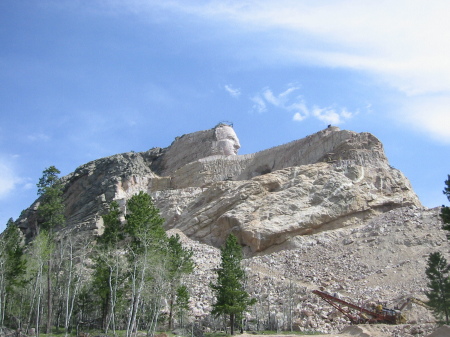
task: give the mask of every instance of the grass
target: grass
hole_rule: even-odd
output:
[[[265,330],[267,331],[258,331],[254,333],[257,335],[265,335],[269,336],[274,335],[297,335],[301,336],[306,335],[318,335],[322,334],[320,332],[312,331],[303,331],[305,332],[297,331],[279,331],[281,332]],[[227,337],[231,335],[223,332],[216,332],[212,333],[205,333],[205,337]],[[252,334],[251,332],[247,332],[247,334]],[[240,333],[236,333],[237,336]]]
[[[305,332],[297,331],[279,331],[281,332],[266,330],[264,331],[258,331],[254,334],[272,336],[277,335],[296,335],[300,336],[309,335],[320,335],[321,333],[314,331],[303,331]],[[50,334],[40,333],[39,335],[42,337],[62,337],[66,334],[62,328],[58,331],[54,331]],[[205,333],[204,336],[207,337],[230,337],[230,333],[220,332],[212,332],[210,333]],[[83,330],[79,332],[87,332],[90,336],[101,335],[105,335],[103,331],[98,330],[94,330],[86,331]],[[116,330],[116,336],[120,337],[124,337],[126,335],[126,331],[122,330]],[[165,332],[168,337],[173,337],[174,335],[169,332]],[[77,335],[73,331],[69,336],[73,337]],[[112,336],[112,331],[108,331],[108,336]],[[239,335],[239,331],[236,331],[236,335]],[[252,332],[247,332],[247,334],[252,334]]]

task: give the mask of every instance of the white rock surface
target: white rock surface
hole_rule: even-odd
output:
[[[352,132],[331,127],[299,140],[250,155],[237,155],[240,144],[232,126],[220,124],[214,128],[178,137],[167,149],[155,148],[143,153],[127,153],[97,160],[81,166],[73,173],[64,178],[66,183],[65,196],[67,221],[69,229],[102,232],[101,216],[112,200],[117,200],[125,212],[126,200],[140,191],[150,193],[165,219],[167,228],[178,228],[189,237],[219,247],[231,232],[237,235],[242,245],[252,253],[296,247],[295,237],[348,226],[363,224],[376,215],[399,207],[411,205],[420,207],[420,203],[409,182],[401,172],[389,166],[382,144],[372,134]],[[21,228],[31,237],[38,223],[33,206],[19,220]]]

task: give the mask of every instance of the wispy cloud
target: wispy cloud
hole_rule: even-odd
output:
[[[16,186],[21,180],[16,174],[13,163],[9,160],[3,157],[0,157],[0,200],[6,197],[13,191]]]
[[[35,133],[27,136],[27,139],[32,142],[44,142],[49,141],[51,137],[49,135],[42,133]]]
[[[445,95],[437,95],[430,97],[408,97],[403,103],[399,114],[394,115],[398,122],[399,123],[407,127],[411,127],[420,132],[424,133],[438,142],[445,144],[450,144],[450,134],[449,130],[450,122],[450,95],[443,94]]]
[[[297,94],[301,87],[291,86],[289,88],[279,94],[275,94],[271,89],[267,88],[264,89],[259,93],[250,98],[253,103],[253,110],[260,113],[268,110],[268,106],[273,106],[273,107],[293,114],[292,120],[300,122],[309,117],[313,117],[325,123],[329,124],[338,125],[353,117],[356,114],[349,111],[344,107],[341,108],[332,106],[330,107],[320,107],[316,105],[309,107],[301,95]]]
[[[436,121],[447,119],[448,111],[439,107],[433,111],[433,119],[429,119],[429,111],[444,101],[450,101],[450,63],[447,58],[450,53],[450,21],[448,17],[450,2],[446,0],[436,0],[432,2],[421,0],[375,1],[365,0],[305,1],[291,0],[267,1],[242,0],[238,2],[218,0],[188,2],[180,0],[165,1],[147,0],[129,0],[125,6],[122,2],[111,1],[136,13],[172,12],[193,16],[211,23],[232,29],[239,27],[240,34],[251,34],[259,36],[255,41],[260,41],[260,48],[254,56],[260,58],[269,57],[278,64],[285,63],[311,64],[333,68],[337,67],[366,72],[378,83],[384,83],[399,92],[397,104],[407,105],[411,97],[417,104],[409,113],[408,124],[434,137],[450,141],[448,130],[442,130],[442,124]],[[275,103],[276,97],[267,92],[254,103],[259,110],[266,109],[259,100],[264,98],[265,102]],[[317,112],[317,117],[331,119],[335,118],[331,110]],[[403,118],[403,113],[400,109],[391,113]],[[295,114],[297,120],[304,118],[304,114],[299,112]],[[342,117],[346,114],[334,111]]]
[[[352,118],[353,114],[348,112],[345,108],[339,109],[341,110],[330,107],[320,108],[321,107],[314,106],[312,109],[312,115],[321,121],[328,124],[338,125],[343,123],[347,119]]]
[[[267,107],[266,103],[262,97],[258,95],[257,95],[250,98],[253,103],[252,110],[257,112],[260,113],[267,111]]]
[[[224,88],[232,97],[237,98],[241,95],[241,93],[240,89],[233,88],[231,85],[225,85]]]

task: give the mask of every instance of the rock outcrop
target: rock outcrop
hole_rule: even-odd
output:
[[[233,232],[250,254],[296,247],[299,236],[350,226],[363,224],[376,215],[400,207],[421,205],[410,184],[403,174],[389,165],[380,140],[368,133],[358,133],[331,127],[299,140],[253,154],[237,155],[240,144],[232,126],[220,124],[214,128],[178,137],[167,149],[156,148],[140,153],[124,153],[93,161],[77,168],[74,172],[64,177],[67,229],[73,232],[95,231],[102,233],[102,216],[111,201],[117,200],[124,210],[126,201],[141,190],[151,194],[166,221],[167,229],[178,228],[189,237],[217,247],[221,245],[229,233]],[[19,220],[19,225],[30,237],[37,225],[34,203]]]

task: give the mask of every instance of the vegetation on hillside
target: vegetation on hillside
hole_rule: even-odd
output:
[[[236,321],[242,318],[242,314],[247,311],[248,307],[256,303],[256,299],[251,299],[244,286],[245,278],[245,272],[241,264],[242,258],[242,250],[235,235],[230,234],[221,250],[221,262],[220,267],[216,270],[218,277],[217,282],[210,285],[216,296],[216,301],[213,305],[212,314],[216,316],[224,315],[228,315],[231,335],[233,335]],[[241,323],[239,325],[242,333]]]
[[[39,203],[35,237],[26,243],[19,229],[11,218],[8,222],[7,227],[0,239],[0,325],[16,329],[39,336],[44,326],[47,333],[70,335],[81,330],[85,331],[94,328],[117,335],[120,329],[126,337],[132,336],[137,331],[145,330],[150,337],[154,334],[160,322],[168,319],[170,327],[174,327],[174,316],[179,327],[184,324],[184,317],[188,311],[189,292],[183,281],[184,276],[192,272],[193,268],[192,252],[183,248],[178,235],[168,237],[163,227],[163,220],[149,195],[141,192],[131,197],[126,204],[126,214],[121,214],[121,209],[116,202],[112,202],[107,213],[103,215],[104,233],[96,238],[77,238],[58,235],[58,230],[65,224],[62,186],[58,175],[59,171],[53,166],[44,171],[38,185]],[[161,315],[166,302],[170,308],[169,318]]]
[[[439,252],[430,253],[427,263],[426,273],[428,280],[428,286],[429,290],[425,293],[429,300],[428,304],[433,310],[437,318],[444,321],[448,325],[450,321],[450,266],[444,256]],[[440,215],[444,223],[443,228],[445,230],[450,231],[450,207],[442,206]],[[445,187],[443,192],[447,197],[450,202],[450,174],[445,182]],[[450,238],[450,234],[447,234],[447,238]]]

